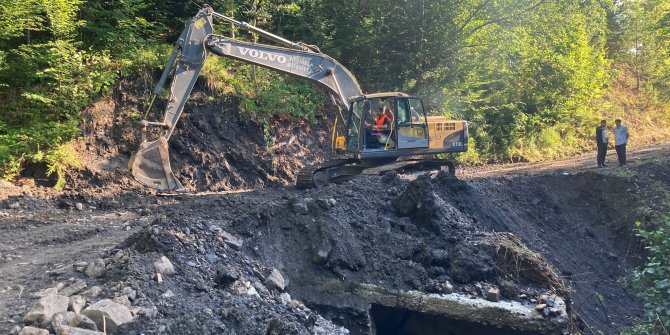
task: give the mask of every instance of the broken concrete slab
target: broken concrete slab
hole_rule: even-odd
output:
[[[457,293],[447,295],[439,294],[429,294],[417,291],[408,291],[390,290],[370,284],[362,284],[354,289],[354,293],[371,303],[394,308],[406,309],[412,311],[442,316],[452,319],[516,330],[522,332],[539,333],[549,335],[561,335],[567,327],[568,321],[564,301],[557,296],[556,300],[557,316],[553,318],[544,318],[538,319],[534,306],[527,306],[515,301],[507,301],[495,302]]]

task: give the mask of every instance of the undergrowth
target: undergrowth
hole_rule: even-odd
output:
[[[644,199],[635,211],[638,218],[635,228],[638,237],[643,241],[647,254],[647,260],[641,268],[635,270],[625,278],[625,282],[638,292],[639,296],[643,299],[646,312],[645,318],[636,325],[622,331],[627,335],[668,335],[670,328],[670,217],[662,213],[670,213],[670,191],[662,181],[653,181],[635,195],[640,199]]]

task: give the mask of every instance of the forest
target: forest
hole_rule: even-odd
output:
[[[292,40],[315,45],[354,72],[365,92],[403,91],[423,98],[431,113],[466,119],[470,124],[472,149],[458,160],[470,163],[547,160],[592,150],[593,129],[599,119],[624,118],[638,144],[654,141],[670,127],[670,3],[662,0],[457,0],[440,1],[420,0],[297,0],[213,0],[208,3],[218,11]],[[81,109],[109,91],[120,79],[159,73],[180,30],[205,1],[113,0],[109,1],[57,0],[0,0],[0,175],[9,180],[34,161],[48,164],[51,173],[60,173],[77,162],[67,144],[77,136]],[[281,114],[310,118],[323,104],[323,93],[307,83],[225,60],[211,57],[203,73],[218,93],[240,96],[245,111],[265,118]],[[248,40],[259,39],[222,22],[216,30],[220,34]]]
[[[431,114],[467,120],[470,126],[470,150],[455,158],[463,164],[552,160],[595,151],[594,130],[600,120],[622,119],[629,128],[633,147],[670,140],[670,0],[221,0],[21,0],[0,0],[0,179],[13,180],[32,164],[42,164],[59,179],[56,188],[63,187],[65,172],[80,165],[71,144],[81,136],[82,111],[97,100],[110,94],[121,81],[148,80],[155,84],[185,23],[204,5],[288,39],[314,45],[346,66],[357,78],[365,92],[401,91],[421,97]],[[207,81],[208,95],[214,99],[230,96],[240,100],[241,113],[249,113],[262,123],[274,117],[303,118],[310,122],[329,105],[325,93],[308,82],[222,58],[210,57],[201,74]],[[648,302],[649,322],[670,327],[668,224],[655,231],[638,230],[655,260],[629,278]],[[259,37],[217,20],[216,33],[249,41],[259,41]],[[654,326],[641,325],[626,332],[646,335]],[[145,111],[136,111],[138,121]]]

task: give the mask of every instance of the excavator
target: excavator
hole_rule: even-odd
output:
[[[147,115],[156,97],[162,92],[170,73],[173,73],[170,89],[170,93],[162,122],[141,121],[142,142],[129,161],[129,169],[136,180],[147,187],[155,189],[160,192],[184,192],[184,188],[172,171],[169,158],[168,143],[205,61],[210,53],[231,58],[311,81],[328,92],[338,108],[332,127],[331,146],[338,158],[316,165],[308,166],[299,172],[296,184],[300,188],[322,187],[328,184],[354,178],[365,170],[394,163],[401,157],[418,158],[403,160],[402,169],[412,166],[422,169],[446,168],[453,176],[455,169],[453,161],[442,159],[426,159],[427,155],[468,151],[468,123],[462,120],[450,120],[442,116],[427,116],[421,99],[401,92],[364,94],[353,74],[334,59],[321,52],[318,47],[300,42],[293,42],[249,24],[216,12],[210,6],[205,6],[189,21],[177,40],[173,51],[157,85],[147,111]],[[279,46],[248,42],[214,34],[213,18],[223,20],[275,43]],[[146,140],[148,127],[157,127],[161,130],[151,132],[159,137],[151,141]]]

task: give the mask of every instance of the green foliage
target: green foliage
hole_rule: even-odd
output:
[[[621,77],[612,68],[613,61],[635,73],[636,82],[650,102],[639,106],[639,110],[645,125],[670,124],[670,2],[662,0],[565,0],[549,1],[527,0],[453,0],[435,1],[377,0],[211,0],[211,4],[216,10],[293,40],[314,44],[353,71],[366,92],[402,90],[422,97],[429,110],[470,121],[471,151],[458,159],[473,163],[496,161],[532,161],[566,156],[592,149],[593,126],[603,115],[627,118],[634,103],[618,102],[602,93],[612,89],[612,80]],[[161,69],[171,44],[202,2],[167,0],[128,0],[106,1],[63,0],[0,0],[0,146],[0,175],[15,175],[23,163],[48,159],[35,153],[46,152],[73,139],[80,110],[98,96],[106,94],[120,78],[141,70]],[[230,94],[239,96],[244,110],[267,121],[274,113],[311,119],[324,101],[323,93],[302,80],[289,79],[265,69],[251,67],[220,58],[209,60],[202,74],[215,95]],[[215,32],[250,41],[268,42],[217,20]],[[68,129],[57,134],[52,129]]]
[[[252,66],[223,58],[209,58],[202,72],[207,79],[207,83],[211,89],[220,94],[234,94],[240,97],[243,111],[251,113],[262,120],[268,120],[276,115],[303,118],[313,121],[316,113],[324,103],[324,97],[323,92],[305,80],[290,78],[270,70],[258,67],[256,69],[256,80],[254,81]]]
[[[270,80],[258,93],[255,97],[244,101],[244,105],[245,109],[259,116],[264,119],[268,119],[275,115],[285,115],[294,117],[305,118],[312,121],[315,121],[315,114],[324,103],[323,94],[320,90],[316,89],[309,83],[303,80],[283,78],[273,74],[274,80]]]
[[[670,219],[666,219],[664,223],[654,229],[644,228],[637,222],[638,235],[644,240],[649,255],[645,266],[631,275],[629,279],[631,285],[640,292],[640,296],[644,299],[648,322],[629,329],[624,333],[631,334],[667,334],[667,329],[670,329]]]

